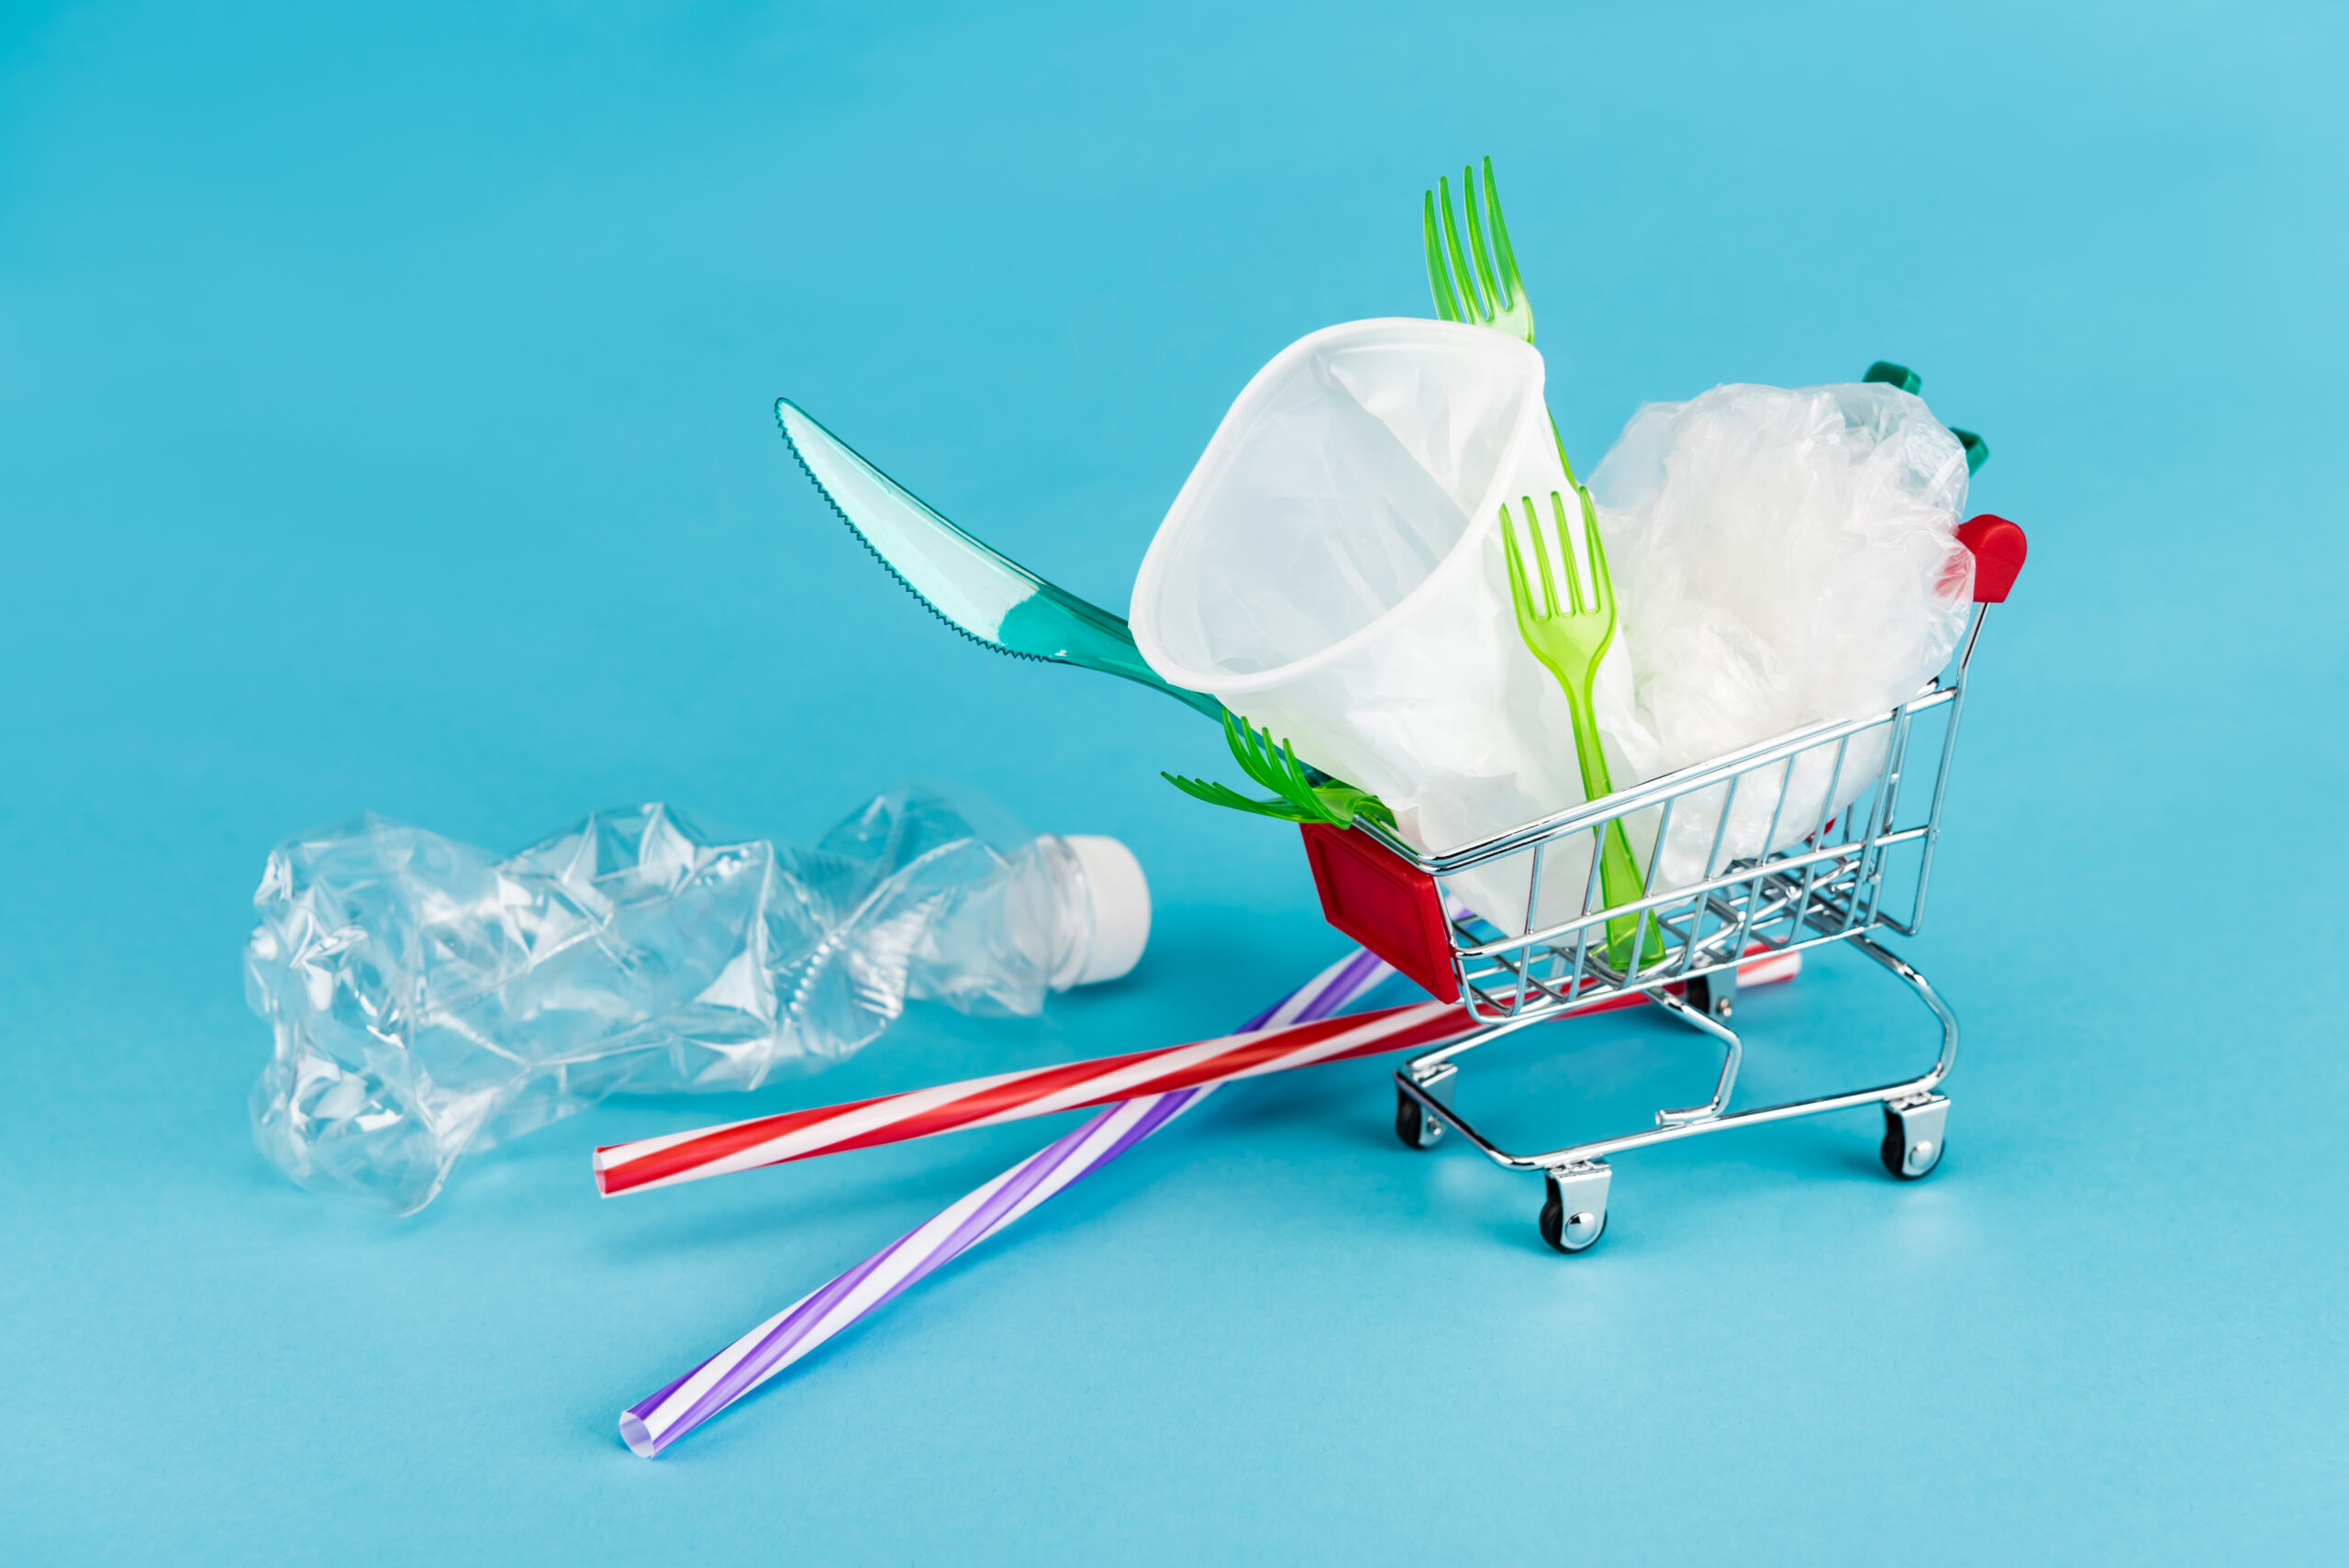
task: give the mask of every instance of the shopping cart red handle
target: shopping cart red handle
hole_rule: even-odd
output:
[[[1960,525],[1955,535],[1975,557],[1974,600],[1982,604],[2003,604],[2027,558],[2027,540],[2022,529],[2011,520],[1984,513]]]

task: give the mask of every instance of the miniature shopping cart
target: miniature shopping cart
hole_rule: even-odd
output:
[[[1422,854],[1366,818],[1348,829],[1307,824],[1305,842],[1328,920],[1442,1000],[1461,1002],[1479,1029],[1411,1060],[1397,1072],[1397,1133],[1408,1147],[1430,1149],[1449,1127],[1500,1166],[1544,1174],[1541,1235],[1567,1254],[1589,1249],[1605,1231],[1612,1154],[1700,1134],[1876,1104],[1884,1109],[1883,1164],[1898,1180],[1920,1180],[1941,1162],[1948,1099],[1937,1090],[1953,1067],[1959,1031],[1952,1011],[1916,969],[1872,939],[1882,930],[1913,936],[1921,918],[1970,663],[1988,605],[2003,601],[2024,561],[2025,537],[2016,524],[1985,515],[1957,530],[1975,557],[1975,612],[1954,670],[1910,700],[1879,716],[1817,725],[1658,778],[1445,854]],[[1462,1058],[1475,1047],[1533,1024],[1624,1001],[1638,993],[1720,1044],[1724,1059],[1711,1098],[1702,1106],[1658,1110],[1653,1127],[1535,1153],[1509,1152],[1480,1133],[1454,1102]],[[1731,1111],[1743,1046],[1731,1027],[1739,968],[1832,942],[1847,943],[1907,984],[1940,1024],[1940,1051],[1928,1072],[1899,1082],[1776,1105]],[[1602,896],[1598,837],[1619,823],[1646,871],[1637,899]]]

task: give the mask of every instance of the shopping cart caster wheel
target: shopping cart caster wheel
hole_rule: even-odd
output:
[[[1397,1137],[1406,1147],[1417,1150],[1431,1149],[1442,1138],[1443,1123],[1411,1095],[1398,1088],[1395,1129]]]
[[[1879,1150],[1881,1162],[1891,1175],[1904,1181],[1919,1180],[1932,1173],[1939,1165],[1945,1151],[1945,1119],[1949,1102],[1944,1096],[1928,1095],[1903,1106],[1885,1105],[1886,1132]]]
[[[1563,1254],[1573,1255],[1588,1250],[1599,1240],[1607,1227],[1607,1199],[1611,1172],[1603,1162],[1595,1162],[1548,1173],[1546,1197],[1538,1223],[1544,1243]]]
[[[1459,1069],[1451,1062],[1441,1062],[1422,1073],[1408,1070],[1397,1073],[1397,1096],[1395,1128],[1397,1137],[1408,1149],[1426,1150],[1434,1147],[1443,1135],[1444,1120],[1403,1086],[1407,1081],[1434,1100],[1449,1106]]]

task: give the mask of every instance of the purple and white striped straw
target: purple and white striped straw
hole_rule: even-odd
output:
[[[1109,1106],[1044,1149],[985,1184],[880,1251],[778,1313],[676,1381],[620,1414],[619,1433],[633,1453],[650,1458],[950,1261],[1150,1136],[1214,1091],[1209,1084],[1135,1098]],[[1329,1018],[1353,1004],[1394,972],[1373,953],[1359,949],[1239,1027],[1242,1031]]]

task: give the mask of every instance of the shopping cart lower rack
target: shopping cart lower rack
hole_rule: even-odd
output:
[[[1610,1155],[1680,1138],[1875,1104],[1884,1107],[1883,1163],[1896,1179],[1919,1180],[1941,1163],[1949,1099],[1937,1090],[1953,1067],[1958,1033],[1954,1016],[1920,973],[1872,939],[1881,930],[1913,936],[1921,917],[1969,667],[1989,604],[2003,602],[2026,554],[2021,528],[1987,515],[1958,530],[1976,559],[1976,611],[1952,675],[1881,716],[1815,726],[1651,781],[1447,854],[1425,855],[1366,819],[1349,830],[1306,825],[1305,842],[1328,920],[1442,999],[1459,1001],[1478,1028],[1398,1069],[1397,1132],[1409,1147],[1427,1150],[1450,1128],[1499,1165],[1544,1174],[1541,1234],[1553,1248],[1571,1255],[1597,1243],[1607,1225]],[[1658,1111],[1651,1128],[1539,1152],[1511,1153],[1478,1132],[1454,1102],[1463,1055],[1503,1034],[1640,994],[1720,1044],[1724,1061],[1709,1102]],[[1905,984],[1939,1022],[1940,1051],[1928,1072],[1895,1083],[1771,1106],[1730,1110],[1743,1046],[1731,1026],[1739,969],[1834,941],[1850,945]],[[1600,894],[1596,843],[1609,823],[1620,821],[1646,869],[1642,896],[1609,906]]]

